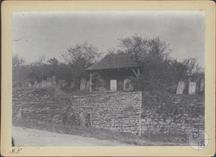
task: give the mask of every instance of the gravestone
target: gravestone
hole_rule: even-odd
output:
[[[56,77],[54,76],[51,77],[52,86],[56,86]]]
[[[176,92],[176,94],[183,94],[184,88],[185,88],[185,84],[184,81],[179,81],[178,84]]]
[[[126,91],[132,91],[134,89],[130,79],[125,79],[124,81],[124,85],[123,90]]]
[[[35,80],[33,87],[34,88],[39,88],[39,83],[36,81]]]
[[[58,81],[58,85],[61,89],[62,88],[66,87],[67,83],[65,80],[60,80]]]
[[[85,90],[86,89],[86,85],[87,81],[85,78],[81,78],[80,83],[80,90]]]
[[[42,89],[43,88],[47,87],[47,82],[44,80],[42,80],[41,85]]]
[[[196,82],[189,82],[188,90],[188,94],[191,95],[195,94],[196,92]]]
[[[53,86],[52,85],[52,82],[51,81],[47,81],[47,82],[46,86],[49,87]]]
[[[74,81],[71,81],[70,83],[70,87],[72,90],[75,86],[75,85]]]
[[[110,80],[110,90],[113,91],[117,91],[117,80]]]
[[[200,92],[204,92],[205,84],[205,83],[204,79],[201,79],[200,86]]]
[[[28,82],[28,87],[31,88],[32,86],[31,82]]]

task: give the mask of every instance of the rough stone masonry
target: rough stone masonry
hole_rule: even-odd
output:
[[[97,93],[80,96],[75,96],[59,93],[52,89],[20,89],[13,91],[13,123],[16,125],[18,121],[23,121],[27,120],[35,123],[28,127],[37,127],[39,123],[50,124],[81,125],[85,127],[91,127],[109,129],[114,131],[123,132],[127,132],[135,134],[141,134],[141,120],[142,92],[115,92]]]
[[[165,137],[169,136],[171,141],[175,137],[184,135],[188,136],[187,132],[198,128],[204,130],[204,95],[179,95],[162,92],[119,92],[107,92],[86,94],[77,96],[53,89],[43,89],[13,89],[13,124],[18,125],[23,124],[27,127],[41,129],[41,128],[49,130],[52,125],[58,124],[67,126],[80,125],[86,127],[102,128],[120,132],[127,132],[139,135],[154,137],[158,139],[158,135]],[[187,136],[182,140],[186,141]]]
[[[115,131],[124,132],[129,132],[131,133],[140,135],[141,133],[141,119],[142,93],[140,92],[107,92],[105,93],[92,94],[85,96],[72,96],[72,105],[74,110],[80,113],[84,113],[85,116],[88,117],[92,127],[108,129]]]

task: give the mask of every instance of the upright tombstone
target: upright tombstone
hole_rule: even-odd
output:
[[[52,76],[52,80],[53,86],[56,86],[56,76]]]
[[[59,80],[58,82],[58,86],[61,88],[65,88],[67,84],[68,83],[64,80]]]
[[[113,91],[117,91],[117,80],[110,80],[110,90]]]
[[[92,82],[93,74],[94,73],[90,72],[89,85],[89,92],[92,92],[92,84],[93,86]]]
[[[188,94],[191,95],[195,94],[196,92],[196,82],[189,82],[188,90]]]
[[[54,86],[53,85],[52,81],[51,80],[47,82],[47,86],[50,87]]]
[[[47,83],[46,80],[42,80],[41,85],[42,89],[43,88],[47,87]]]
[[[86,85],[87,81],[85,78],[81,78],[80,83],[80,90],[85,90],[86,89]]]
[[[201,79],[200,84],[200,91],[198,91],[202,93],[203,91],[204,93],[205,83],[204,79]]]
[[[185,85],[184,81],[179,81],[178,84],[176,92],[176,94],[183,94],[184,88],[185,90]]]
[[[34,88],[39,88],[39,83],[36,81],[35,80],[33,87]]]
[[[31,88],[32,86],[31,82],[28,82],[28,87]]]
[[[70,83],[70,87],[72,90],[75,86],[75,85],[74,81],[71,81]]]
[[[124,91],[132,91],[134,89],[132,83],[130,79],[125,79],[124,82],[124,88],[123,86]]]
[[[52,85],[52,78],[47,78],[46,83],[46,87],[51,87]]]

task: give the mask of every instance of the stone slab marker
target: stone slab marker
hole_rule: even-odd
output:
[[[185,83],[183,81],[179,81],[178,84],[176,92],[176,94],[183,94],[184,89],[185,87]]]
[[[90,73],[89,86],[89,92],[92,92],[92,79],[93,75],[90,71]]]
[[[125,79],[124,82],[123,90],[126,91],[132,91],[133,90],[133,86],[130,79]]]
[[[47,82],[44,80],[42,80],[41,85],[42,89],[43,88],[47,87]]]
[[[196,82],[189,82],[188,93],[188,94],[192,95],[196,93]]]
[[[201,79],[200,86],[200,92],[203,92],[205,87],[205,83],[204,79]]]
[[[85,90],[86,88],[86,83],[87,83],[86,79],[82,78],[80,82],[80,90]]]
[[[113,91],[117,91],[117,80],[110,80],[110,90]]]
[[[32,85],[29,81],[28,86],[30,89],[32,86]]]
[[[73,89],[75,86],[75,84],[73,80],[70,84],[70,88]]]

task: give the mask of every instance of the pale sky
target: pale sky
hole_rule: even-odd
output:
[[[180,61],[189,57],[197,58],[199,64],[204,68],[204,15],[202,12],[194,11],[153,11],[107,12],[102,12],[23,12],[18,12],[13,15],[12,39],[13,47],[13,54],[17,54],[25,59],[29,63],[38,60],[39,57],[44,56],[48,58],[51,57],[56,57],[61,59],[61,54],[66,52],[67,48],[73,47],[76,44],[87,42],[98,48],[101,53],[107,53],[107,50],[117,48],[119,44],[119,39],[126,37],[129,37],[136,34],[145,38],[149,38],[158,37],[169,44],[172,51],[170,55]]]

